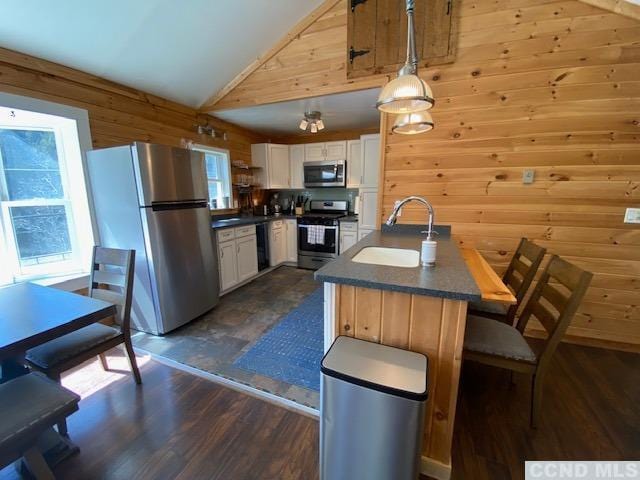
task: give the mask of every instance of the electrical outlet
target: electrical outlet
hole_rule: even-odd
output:
[[[624,223],[636,224],[640,224],[640,208],[627,208],[625,212]]]
[[[523,171],[522,182],[524,184],[531,184],[534,182],[535,172],[534,170],[525,170]]]
[[[394,204],[394,210],[401,202],[400,200],[396,200]],[[403,216],[402,215],[402,210],[401,208],[398,212],[397,217]]]

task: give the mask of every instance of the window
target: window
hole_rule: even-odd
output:
[[[209,200],[211,210],[220,209],[232,208],[232,193],[229,151],[227,150],[203,146],[194,146],[194,150],[200,151],[205,154],[205,162],[208,182]]]
[[[87,270],[90,249],[93,243],[93,231],[89,213],[77,124],[76,119],[4,106],[3,97],[0,97],[0,176],[0,258],[2,266],[0,273],[0,284],[54,275],[64,275]]]

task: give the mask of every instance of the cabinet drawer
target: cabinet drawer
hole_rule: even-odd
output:
[[[274,229],[282,228],[283,226],[283,220],[276,220],[271,222],[271,228]]]
[[[356,222],[341,222],[340,224],[340,228],[342,231],[357,232],[358,228],[358,226]]]
[[[222,242],[234,239],[235,237],[235,232],[233,228],[229,228],[225,229],[219,230],[217,232],[217,238],[218,242]]]
[[[256,226],[254,225],[246,225],[248,226],[239,227],[235,228],[235,237],[238,238],[246,236],[253,235],[256,233]]]

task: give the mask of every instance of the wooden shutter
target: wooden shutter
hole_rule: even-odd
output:
[[[407,27],[405,8],[405,0],[348,0],[348,25],[347,78],[354,78],[396,71],[404,62],[406,57]],[[416,28],[416,42],[421,66],[438,65],[454,61],[457,33],[457,10],[460,0],[416,0],[415,22]]]

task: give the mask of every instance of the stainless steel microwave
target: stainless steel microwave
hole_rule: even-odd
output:
[[[336,161],[328,161],[306,162],[303,164],[304,178],[304,186],[308,188],[311,187],[346,187],[346,163],[343,159]]]

